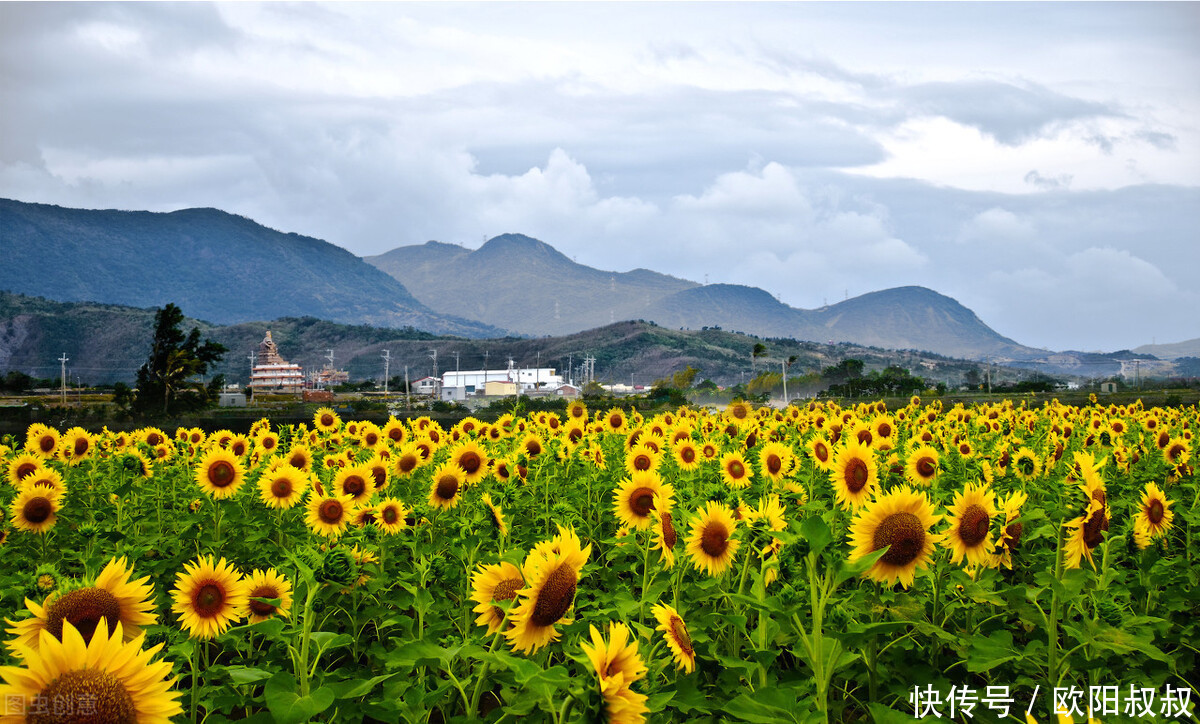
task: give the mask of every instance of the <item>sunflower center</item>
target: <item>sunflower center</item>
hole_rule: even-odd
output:
[[[728,548],[728,538],[729,532],[725,525],[718,521],[711,521],[705,527],[701,535],[700,547],[704,553],[710,557],[715,558],[722,556]]]
[[[45,454],[51,453],[57,447],[57,440],[53,437],[49,435],[44,435],[38,439],[38,447],[41,452]]]
[[[1007,547],[1011,550],[1015,550],[1018,548],[1023,531],[1023,524],[1019,523],[1015,523],[1006,527],[1005,532],[1009,539],[1007,542]]]
[[[878,435],[885,438],[889,437],[892,433],[892,427],[887,423],[882,423],[878,426],[877,431]]]
[[[1089,549],[1094,548],[1102,542],[1103,538],[1103,533],[1109,529],[1109,521],[1103,510],[1098,510],[1087,520],[1083,526],[1083,540]]]
[[[223,488],[232,484],[236,476],[236,472],[233,465],[229,462],[225,460],[218,460],[209,466],[207,474],[208,480],[214,487]]]
[[[777,454],[770,454],[767,458],[767,470],[771,475],[775,475],[779,474],[782,468],[782,460]]]
[[[332,415],[328,414],[323,414],[320,419],[321,425],[325,427],[332,427],[334,424],[334,419]]]
[[[990,523],[990,518],[982,506],[973,503],[965,510],[960,519],[959,536],[963,543],[968,547],[974,547],[983,542],[987,535]]]
[[[37,525],[46,521],[51,515],[53,511],[53,507],[51,502],[48,498],[41,496],[31,498],[26,503],[22,511],[23,517],[32,524]]]
[[[306,467],[308,462],[306,458],[302,453],[297,452],[292,454],[288,461],[288,464],[298,469],[302,469]]]
[[[690,447],[685,447],[680,451],[680,456],[685,463],[691,463],[695,461],[696,453],[694,449]]]
[[[932,478],[936,471],[936,462],[931,458],[926,456],[920,458],[917,462],[915,467],[918,474],[923,478]]]
[[[631,510],[639,517],[645,518],[654,508],[654,497],[655,493],[653,489],[644,486],[636,489],[630,494],[629,501]]]
[[[255,598],[274,599],[281,598],[279,592],[269,585],[264,585],[256,588],[250,593],[249,609],[254,615],[261,616],[269,616],[275,613],[277,609],[275,605],[254,600]]]
[[[668,625],[670,629],[672,637],[675,642],[686,656],[690,656],[694,655],[694,651],[692,641],[683,620],[676,616],[672,616],[669,621]]]
[[[818,443],[814,449],[815,457],[824,464],[829,458],[829,448],[823,443]]]
[[[666,548],[673,549],[677,542],[677,534],[674,528],[670,513],[665,511],[660,514],[661,522],[661,526],[663,542]]]
[[[915,560],[921,553],[924,547],[926,533],[919,518],[912,513],[906,511],[890,514],[880,522],[873,535],[873,551],[890,546],[889,550],[879,559],[885,563],[896,566],[904,566]]]
[[[1021,457],[1018,462],[1017,465],[1023,475],[1028,476],[1034,475],[1035,467],[1035,461],[1028,457]]]
[[[343,489],[344,493],[349,494],[356,497],[362,494],[366,489],[366,482],[364,478],[356,474],[348,475],[343,484]]]
[[[545,580],[537,597],[530,619],[536,625],[540,627],[550,626],[562,618],[572,605],[577,585],[576,574],[570,565],[560,564]]]
[[[406,454],[399,459],[398,467],[401,472],[406,474],[411,472],[416,467],[417,461],[416,456],[412,454]]]
[[[459,488],[459,481],[454,475],[443,475],[438,481],[435,491],[437,496],[443,500],[452,500],[458,492]]]
[[[83,669],[64,672],[39,693],[39,698],[50,705],[39,710],[31,710],[27,715],[27,722],[43,723],[68,721],[89,724],[121,724],[137,722],[137,712],[133,700],[125,686],[117,676],[110,672],[97,669]]]
[[[1147,512],[1147,516],[1151,523],[1157,525],[1161,522],[1164,516],[1164,507],[1162,501],[1155,499],[1151,502]]]
[[[380,514],[381,518],[385,524],[390,525],[396,524],[399,518],[398,510],[390,505],[382,510]]]
[[[633,465],[634,468],[639,471],[648,471],[652,466],[652,461],[650,457],[644,453],[638,455],[634,458]]]
[[[225,594],[223,588],[217,583],[210,581],[199,587],[193,595],[193,603],[196,613],[202,618],[211,618],[221,611],[225,600]]]
[[[1166,456],[1167,460],[1172,463],[1176,463],[1182,455],[1184,451],[1184,446],[1178,443],[1171,446],[1168,450]]]
[[[728,470],[730,477],[735,479],[739,479],[745,476],[745,469],[743,464],[739,460],[734,460],[729,463]]]
[[[25,462],[18,466],[16,472],[16,476],[18,480],[21,480],[35,472],[38,468],[37,464],[29,462]]]
[[[334,524],[339,523],[342,519],[344,514],[344,510],[340,501],[334,500],[324,500],[318,507],[318,516],[323,523],[330,524]]]
[[[493,591],[492,599],[496,601],[504,601],[513,599],[518,591],[524,588],[524,580],[515,578],[510,578],[502,581],[496,585]]]
[[[867,430],[860,430],[857,434],[857,438],[858,442],[864,445],[869,445],[872,440],[872,434]]]
[[[293,487],[289,478],[283,476],[273,480],[271,487],[271,492],[273,497],[281,499],[289,497],[292,493]]]
[[[86,454],[89,448],[89,441],[85,438],[80,437],[75,440],[73,448],[75,456],[82,456]]]
[[[845,469],[844,478],[847,488],[851,494],[858,494],[865,486],[869,478],[869,470],[865,461],[859,458],[852,458],[847,464]]]
[[[120,605],[113,593],[101,588],[89,587],[72,591],[54,600],[47,613],[46,630],[61,641],[64,621],[68,621],[79,631],[85,642],[90,642],[96,627],[102,618],[106,620],[110,634],[120,619]]]
[[[481,465],[481,459],[479,455],[472,451],[466,451],[459,459],[458,464],[468,475],[472,475],[478,471]]]
[[[526,444],[525,449],[527,453],[530,457],[535,457],[541,453],[542,449],[540,443],[534,440],[531,440]]]

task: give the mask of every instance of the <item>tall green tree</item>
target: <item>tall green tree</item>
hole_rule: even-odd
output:
[[[214,400],[224,382],[223,376],[217,376],[206,386],[192,378],[206,374],[209,368],[219,362],[227,350],[223,345],[207,339],[201,341],[199,329],[195,327],[186,335],[180,330],[185,316],[176,305],[169,303],[156,313],[154,337],[148,359],[139,370],[137,376],[137,395],[132,407],[135,412],[167,415],[173,412],[202,408]]]

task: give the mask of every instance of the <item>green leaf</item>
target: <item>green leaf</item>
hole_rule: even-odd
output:
[[[870,568],[880,558],[888,552],[888,548],[882,548],[873,552],[854,562],[848,562],[839,569],[835,581],[835,586],[839,585],[849,579],[859,575]]]
[[[279,724],[299,724],[310,719],[331,706],[335,699],[333,691],[325,687],[318,688],[307,696],[300,697],[297,692],[297,682],[291,674],[282,672],[275,675],[267,682],[264,693],[264,698],[271,713]]]
[[[318,631],[310,634],[310,638],[312,642],[316,647],[318,651],[326,651],[335,648],[352,644],[354,639],[348,634],[337,634],[332,632]]]
[[[226,671],[235,685],[244,685],[270,678],[273,674],[271,672],[260,669],[240,666],[228,667]]]
[[[389,654],[388,661],[388,668],[403,668],[429,664],[440,664],[445,653],[445,648],[424,640],[415,640],[400,645]]]
[[[681,675],[677,680],[672,703],[673,707],[683,713],[694,712],[701,714],[708,714],[711,710],[711,700],[697,688],[696,675]]]
[[[367,680],[361,681],[352,680],[331,684],[329,688],[334,691],[336,698],[341,699],[352,699],[364,696],[369,693],[380,683],[396,675],[396,673],[377,676]]]
[[[871,712],[872,718],[875,724],[909,724],[916,721],[912,716],[896,711],[878,703],[870,703],[869,708]]]
[[[976,673],[991,670],[1003,662],[1018,658],[1019,654],[1013,647],[1013,640],[1011,632],[1004,630],[999,630],[987,636],[972,636],[967,643],[967,668],[969,672]]]
[[[791,690],[776,688],[764,688],[752,693],[742,693],[725,706],[724,711],[735,718],[757,724],[777,724],[781,722],[798,722],[795,715],[797,698]]]

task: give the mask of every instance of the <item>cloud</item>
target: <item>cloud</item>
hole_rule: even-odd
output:
[[[1028,172],[1024,177],[1025,182],[1039,188],[1047,190],[1056,190],[1069,188],[1070,185],[1074,178],[1072,174],[1062,174],[1050,177],[1044,176],[1035,169]]]

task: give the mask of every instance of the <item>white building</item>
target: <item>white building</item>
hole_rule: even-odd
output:
[[[427,376],[411,382],[412,393],[420,395],[428,395],[432,396],[437,394],[439,385],[437,377]]]
[[[264,340],[260,344],[258,354],[250,376],[249,387],[258,390],[281,390],[287,392],[298,392],[304,390],[305,382],[303,371],[300,365],[289,363],[280,356],[276,345],[273,341],[271,332],[267,331]]]
[[[554,368],[529,368],[515,367],[511,358],[506,369],[496,370],[479,370],[449,371],[444,373],[441,380],[442,400],[461,400],[471,395],[482,394],[489,382],[507,382],[514,383],[522,394],[540,390],[555,389],[562,385],[564,381]]]

